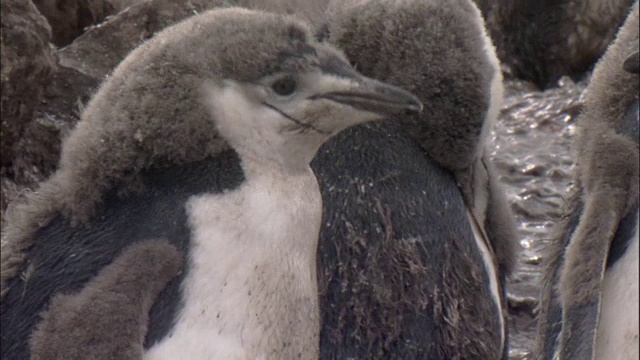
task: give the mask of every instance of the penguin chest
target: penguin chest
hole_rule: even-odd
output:
[[[598,326],[596,344],[596,360],[625,360],[638,359],[639,349],[639,272],[639,255],[640,249],[639,244],[638,219],[636,219],[635,231],[624,254],[604,273],[600,317]]]
[[[319,316],[315,260],[321,217],[321,197],[315,177],[310,171],[306,176],[250,179],[236,190],[222,194],[210,194],[191,198],[186,206],[191,230],[191,245],[187,270],[182,286],[182,307],[173,328],[167,336],[147,352],[144,359],[249,359],[318,358]]]

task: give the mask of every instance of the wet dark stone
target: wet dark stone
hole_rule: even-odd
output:
[[[143,0],[34,0],[34,3],[40,12],[48,21],[52,30],[52,43],[59,47],[63,47],[71,43],[72,41],[83,33],[85,28],[103,22],[107,16],[116,13],[130,5]]]
[[[26,127],[23,135],[16,145],[17,152],[12,167],[15,180],[21,184],[32,186],[45,179],[56,169],[61,149],[62,140],[76,124],[79,119],[82,106],[88,102],[89,96],[100,83],[97,79],[87,76],[73,69],[60,66],[49,85],[45,90],[41,101],[37,107],[33,119]]]
[[[59,51],[60,64],[77,70],[96,79],[102,79],[113,70],[128,53],[161,30],[187,17],[222,4],[225,0],[196,0],[192,1],[186,0],[173,1],[159,0],[151,0],[134,5],[125,9],[120,13],[97,26],[90,28],[70,45]]]
[[[44,87],[49,81],[56,68],[54,50],[49,46],[50,28],[47,22],[30,0],[2,0],[1,5],[1,60],[2,66],[0,72],[1,96],[0,104],[1,108],[0,149],[2,156],[2,167],[10,165],[14,157],[15,151],[14,146],[22,135],[25,127],[32,118],[33,113],[39,101]]]

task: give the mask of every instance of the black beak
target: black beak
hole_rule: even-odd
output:
[[[354,81],[354,85],[351,89],[344,91],[336,91],[313,96],[312,99],[322,98],[345,104],[358,109],[382,115],[392,115],[402,113],[408,111],[418,113],[422,112],[423,108],[422,102],[413,94],[400,88],[371,79],[364,77],[359,77]]]

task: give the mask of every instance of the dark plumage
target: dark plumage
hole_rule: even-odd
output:
[[[321,333],[321,359],[388,359],[499,359],[506,356],[506,338],[502,337],[501,313],[504,305],[503,280],[512,268],[517,241],[512,217],[484,148],[486,138],[499,110],[502,93],[501,75],[492,45],[486,36],[480,14],[471,1],[380,1],[372,0],[330,5],[330,22],[320,30],[320,36],[343,49],[354,66],[364,74],[412,90],[426,105],[422,115],[393,116],[394,121],[366,124],[349,129],[324,144],[312,164],[319,181],[323,197],[323,221],[318,254],[318,270],[323,325]],[[473,211],[479,225],[488,235],[490,270],[485,267],[468,212]],[[492,278],[497,286],[495,295],[490,288]],[[491,300],[498,296],[498,305]]]
[[[623,22],[632,4],[633,0],[512,0],[475,0],[479,5],[486,19],[490,33],[497,47],[499,57],[510,69],[514,76],[527,80],[532,81],[542,88],[554,86],[562,76],[581,77],[592,67],[605,51]]]
[[[147,328],[149,311],[159,293],[171,279],[177,275],[182,266],[182,255],[165,240],[149,240],[128,246],[113,262],[106,266],[77,293],[73,294],[56,295],[42,316],[42,320],[30,338],[32,360],[91,360],[106,359],[133,360],[140,359],[143,354],[143,346]]]
[[[587,90],[584,110],[578,121],[578,132],[573,145],[577,160],[574,179],[575,187],[568,201],[565,218],[556,226],[548,251],[545,274],[541,295],[536,354],[538,359],[552,359],[555,353],[562,359],[612,359],[634,357],[629,349],[638,356],[638,323],[631,325],[623,319],[636,319],[633,308],[623,305],[629,300],[637,313],[638,266],[637,241],[639,161],[638,140],[638,74],[625,70],[627,59],[638,51],[638,2],[636,2],[616,39],[596,66],[593,76]],[[635,288],[630,294],[622,295],[618,292]],[[616,288],[616,282],[624,281],[622,287]]]

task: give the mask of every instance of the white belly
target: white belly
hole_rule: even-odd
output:
[[[596,360],[639,360],[639,354],[639,272],[639,256],[640,252],[639,245],[638,219],[636,219],[635,237],[631,241],[624,255],[606,272],[604,277],[602,303],[596,341]]]
[[[238,189],[228,193],[195,197],[189,200],[187,208],[192,235],[188,269],[182,287],[184,302],[172,332],[146,352],[144,360],[213,359],[282,359],[295,358],[310,359],[318,357],[319,325],[315,258],[321,218],[321,198],[315,177],[310,171],[303,176],[275,178],[272,174],[249,180]]]

